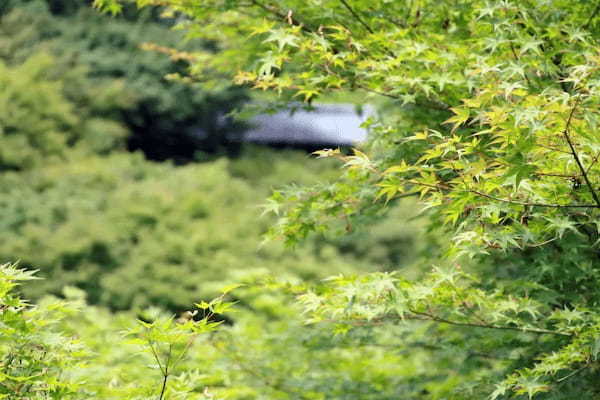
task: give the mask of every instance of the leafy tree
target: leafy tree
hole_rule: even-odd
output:
[[[215,71],[228,71],[237,83],[275,92],[284,100],[301,98],[308,102],[333,91],[360,91],[366,96],[384,96],[393,106],[384,120],[371,120],[373,136],[366,150],[347,157],[334,150],[319,152],[320,157],[338,157],[345,165],[343,176],[329,185],[278,192],[271,198],[272,208],[284,216],[271,232],[293,244],[315,231],[348,229],[382,213],[400,197],[418,195],[434,229],[448,231],[453,237],[443,248],[444,257],[429,262],[438,266],[415,281],[398,274],[338,278],[300,298],[313,322],[338,322],[341,330],[371,324],[426,325],[431,347],[450,347],[459,352],[468,348],[489,355],[485,361],[460,357],[462,370],[444,372],[457,378],[451,383],[432,391],[419,374],[406,379],[423,388],[421,398],[532,398],[563,399],[599,397],[600,316],[598,312],[598,210],[600,206],[598,106],[599,57],[598,53],[600,3],[587,1],[546,0],[542,1],[481,0],[392,2],[387,0],[263,1],[233,1],[211,0],[198,3],[144,0],[137,3],[169,5],[191,36],[215,41],[221,50],[216,56],[199,54],[191,72],[205,77]],[[117,13],[120,4],[112,0],[96,0],[97,5]],[[409,353],[415,346],[409,336],[404,347]]]
[[[83,364],[84,347],[79,341],[63,334],[58,326],[73,310],[66,304],[60,301],[46,302],[37,307],[32,307],[14,293],[17,286],[24,281],[34,279],[32,273],[19,270],[14,265],[0,265],[0,398],[16,399],[47,399],[54,398],[69,399],[73,398],[78,386],[72,375],[73,371]]]
[[[197,318],[174,318],[159,312],[149,310],[136,322],[133,314],[107,315],[106,311],[87,306],[84,293],[72,287],[65,288],[64,295],[68,301],[47,297],[34,307],[17,295],[15,288],[24,281],[35,279],[33,274],[6,263],[0,266],[0,356],[0,398],[20,400],[79,399],[93,398],[104,399],[140,399],[153,397],[163,399],[184,396],[190,399],[206,399],[205,392],[178,367],[192,356],[199,360],[205,357],[194,351],[200,340],[215,331],[222,322],[215,319],[216,312],[222,314],[232,307],[233,303],[226,301],[226,296],[234,287],[224,288],[219,296],[211,301],[200,303],[190,315]],[[160,371],[158,375],[151,374],[148,365]]]

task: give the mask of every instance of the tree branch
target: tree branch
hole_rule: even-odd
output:
[[[166,361],[165,370],[163,376],[163,378],[161,390],[158,400],[162,400],[164,398],[165,390],[166,392],[167,383],[169,375],[169,365],[171,357],[172,351],[172,346],[170,343],[169,347],[168,356]]]
[[[598,152],[588,167],[586,171],[588,174],[592,168],[598,160],[600,156],[600,152]]]
[[[514,58],[518,62],[520,61],[520,57],[517,54],[513,44],[512,41],[509,41],[510,48]],[[527,82],[528,86],[532,86],[530,81],[525,72],[522,74]]]
[[[354,9],[348,4],[346,0],[339,0],[344,6],[352,15],[369,33],[373,34],[374,30],[364,21],[358,13],[356,13]]]
[[[499,198],[492,196],[488,194],[471,189],[466,190],[470,192],[489,199],[501,202],[525,206],[532,206],[552,208],[600,208],[600,204],[568,204],[564,205],[558,204],[534,203],[528,202],[522,202]]]
[[[423,321],[428,321],[463,327],[470,327],[487,329],[504,330],[516,331],[525,333],[540,334],[540,335],[544,334],[567,337],[572,337],[574,334],[562,332],[538,328],[532,328],[489,324],[484,322],[467,322],[450,320],[431,314],[410,309],[408,310],[412,315],[405,314],[400,317],[403,319]],[[387,320],[393,319],[387,316],[371,320],[363,321],[350,321],[328,320],[323,322],[338,323],[344,323],[356,326],[381,325]],[[398,321],[395,316],[392,321]]]
[[[538,334],[547,334],[570,337],[573,336],[572,334],[556,331],[534,328],[518,327],[497,325],[489,324],[477,323],[454,321],[443,318],[427,313],[409,309],[409,311],[417,316],[421,316],[425,318],[418,317],[414,319],[425,319],[440,323],[448,324],[458,326],[475,327],[488,329],[509,330]]]
[[[429,103],[422,103],[424,102],[415,103],[416,106],[427,108],[440,111],[449,111],[451,107],[445,103],[439,100],[433,100]],[[396,100],[401,100],[400,96],[395,95],[369,88],[363,85],[359,84],[356,87],[371,93],[390,98]]]
[[[583,29],[588,29],[592,22],[595,17],[597,16],[598,12],[600,12],[600,1],[596,6],[589,18],[585,25],[584,24]]]
[[[579,96],[576,101],[571,110],[569,114],[565,128],[563,131],[563,135],[568,143],[572,155],[587,185],[598,208],[600,208],[600,199],[595,191],[593,186],[589,179],[587,172],[582,163],[580,159],[569,134],[569,130],[572,120],[574,114],[582,98]]]
[[[316,31],[308,27],[304,24],[291,17],[287,18],[289,16],[276,9],[268,6],[256,0],[249,0],[251,4],[260,8],[268,12],[269,13],[274,15],[283,20],[289,21],[291,25],[298,26],[302,30],[309,33],[313,33]]]
[[[161,391],[159,396],[159,400],[162,400],[164,396],[166,389],[168,377],[168,375],[164,375],[162,385]]]

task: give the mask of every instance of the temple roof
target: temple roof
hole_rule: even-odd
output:
[[[313,145],[325,145],[348,146],[364,141],[367,136],[367,130],[359,126],[374,112],[369,108],[363,110],[362,115],[358,114],[354,105],[350,104],[324,104],[316,105],[313,111],[298,110],[294,112],[284,111],[273,114],[264,114],[256,116],[250,121],[251,128],[244,133],[243,140],[249,142],[268,144]]]

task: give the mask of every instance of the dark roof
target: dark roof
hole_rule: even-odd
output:
[[[335,104],[331,105],[316,105],[313,111],[298,110],[292,113],[288,111],[282,111],[271,115],[265,114],[256,116],[250,121],[251,127],[243,136],[243,141],[267,144],[313,145],[327,145],[344,146],[353,145],[366,139],[367,131],[359,126],[373,113],[371,108],[364,108],[362,115],[357,114],[355,105],[347,104]]]

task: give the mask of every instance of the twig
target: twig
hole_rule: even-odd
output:
[[[463,326],[484,328],[488,329],[509,330],[519,331],[528,333],[543,334],[549,334],[561,336],[571,337],[572,334],[544,329],[532,328],[519,327],[484,324],[465,322],[453,321],[443,318],[427,313],[423,312],[419,312],[415,310],[409,310],[412,314],[423,316],[430,320],[435,322],[448,324],[458,326]]]
[[[571,373],[557,380],[557,382],[562,382],[576,375],[590,366],[587,364],[582,367]]]
[[[433,100],[432,102],[427,104],[425,103],[415,103],[415,105],[440,111],[450,111],[450,106],[441,101],[437,100]],[[397,100],[401,100],[400,96],[395,95],[369,88],[363,85],[359,84],[358,83],[357,87],[368,92],[376,94],[382,96]]]
[[[164,369],[156,352],[152,343],[152,341],[148,341],[148,344],[157,363],[161,372],[163,375],[165,374]]]
[[[488,194],[471,189],[468,190],[468,191],[477,195],[488,198],[492,200],[512,204],[526,206],[531,206],[553,208],[600,208],[600,204],[567,204],[563,205],[559,204],[534,203],[528,202],[522,202],[499,198],[492,196]]]
[[[409,309],[409,312],[414,315],[403,314],[402,319],[425,321],[429,321],[457,326],[489,329],[519,331],[518,332],[537,334],[546,334],[567,337],[572,337],[573,334],[538,328],[531,328],[514,326],[496,325],[484,323],[453,321],[427,313]],[[348,321],[326,320],[323,322],[336,323],[345,323],[357,326],[382,325],[381,324],[390,317],[381,317],[381,318],[365,321]]]
[[[166,390],[167,383],[168,377],[168,375],[164,375],[163,381],[162,384],[162,388],[159,396],[159,400],[162,400],[165,392]]]
[[[581,96],[579,96],[576,101],[572,108],[568,117],[567,121],[563,134],[568,144],[574,159],[591,193],[593,198],[596,203],[598,208],[600,208],[600,199],[595,191],[593,186],[589,179],[588,175],[586,170],[582,164],[577,152],[576,151],[569,134],[569,130],[572,120],[575,111],[579,104],[581,100]]]
[[[542,176],[554,177],[570,179],[575,179],[579,177],[581,177],[581,175],[574,175],[564,174],[552,173],[538,172],[534,172],[535,175]]]
[[[598,152],[588,167],[586,171],[588,173],[589,173],[591,169],[595,164],[598,160],[600,156],[600,152]]]
[[[583,29],[588,29],[593,20],[600,11],[600,3],[598,3],[593,11],[585,25],[584,24]]]
[[[291,17],[283,13],[278,10],[268,6],[256,0],[250,0],[251,4],[256,6],[278,17],[282,20],[286,20],[292,23],[290,24],[298,27],[302,30],[306,32],[311,33],[315,32],[315,30],[308,27],[304,24]]]
[[[510,48],[513,55],[516,61],[518,62],[520,61],[520,57],[518,56],[516,52],[513,44],[512,41],[509,41]],[[525,72],[524,71],[523,75],[527,82],[528,86],[532,86],[530,81]]]
[[[170,344],[164,372],[163,377],[162,387],[161,390],[158,400],[162,400],[164,396],[166,390],[168,378],[169,376],[169,365],[171,357],[172,347],[172,345]]]
[[[356,13],[354,9],[348,4],[346,0],[339,0],[344,6],[352,15],[366,30],[372,34],[374,33],[373,29],[364,21],[358,13]]]

